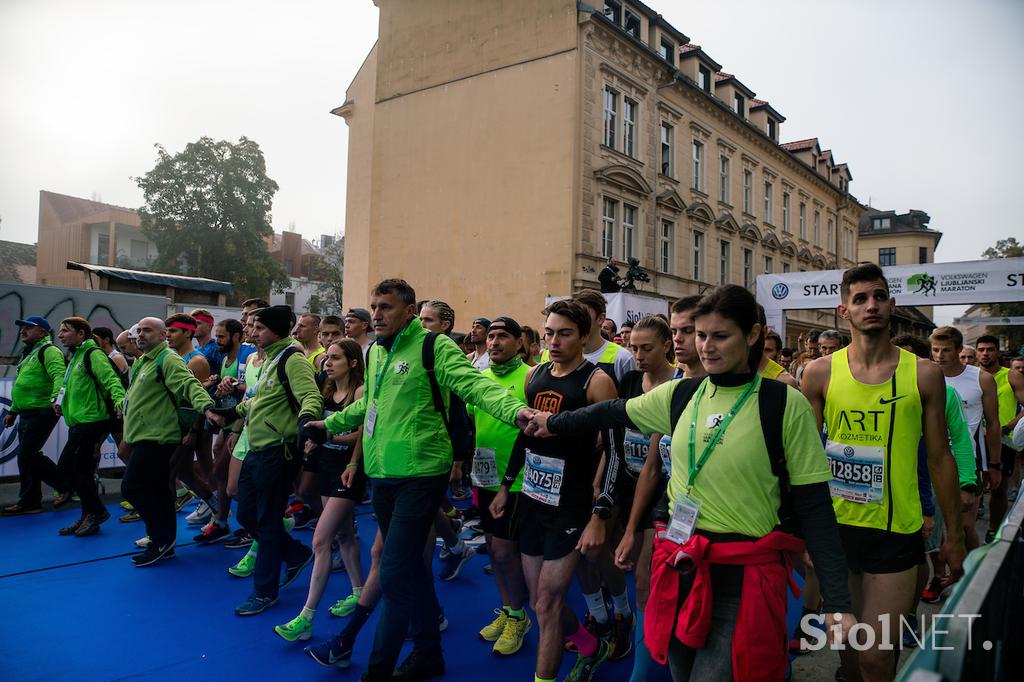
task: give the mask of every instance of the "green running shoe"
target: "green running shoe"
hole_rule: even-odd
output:
[[[333,615],[339,617],[348,617],[356,608],[359,597],[353,593],[347,597],[337,601],[334,605],[329,608],[329,612]]]
[[[566,682],[590,682],[595,671],[604,661],[608,659],[612,652],[612,646],[606,640],[598,639],[598,648],[592,656],[587,657],[577,654],[577,660],[574,666],[566,678]]]
[[[236,577],[242,578],[246,578],[251,576],[255,570],[256,554],[251,552],[244,555],[240,561],[235,565],[226,569],[230,574]]]
[[[305,641],[310,639],[312,635],[312,622],[299,615],[287,624],[275,626],[274,632],[284,639],[291,642],[299,640]]]

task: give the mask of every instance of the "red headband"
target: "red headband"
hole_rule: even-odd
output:
[[[176,321],[171,323],[167,326],[175,328],[192,331],[192,332],[196,331],[196,326],[186,322]]]
[[[214,324],[214,317],[206,315],[199,314],[201,315],[195,315],[193,316],[196,320],[210,324]]]

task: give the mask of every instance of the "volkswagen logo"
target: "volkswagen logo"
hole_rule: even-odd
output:
[[[845,446],[843,449],[843,454],[846,458],[850,458],[854,457],[855,451],[853,447],[849,446]]]
[[[777,300],[781,300],[787,297],[789,293],[789,289],[787,285],[783,283],[778,283],[772,287],[771,293],[773,297]]]

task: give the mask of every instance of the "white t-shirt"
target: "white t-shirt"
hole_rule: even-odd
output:
[[[626,349],[620,347],[615,356],[614,361],[615,381],[619,382],[625,374],[637,368],[633,355]],[[610,342],[604,341],[598,349],[589,353],[584,353],[584,358],[588,361],[596,365],[599,361],[603,353]]]
[[[475,351],[467,356],[475,368],[481,371],[485,370],[489,368],[489,355],[487,351],[485,351],[481,354],[478,355],[476,351]]]

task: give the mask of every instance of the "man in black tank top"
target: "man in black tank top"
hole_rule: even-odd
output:
[[[611,646],[584,629],[564,599],[581,554],[606,543],[606,520],[610,517],[618,462],[610,456],[601,491],[595,502],[593,486],[601,455],[597,431],[547,439],[520,436],[514,448],[499,491],[489,509],[495,518],[503,517],[509,489],[525,465],[520,503],[523,514],[519,542],[524,572],[540,627],[536,669],[537,680],[553,680],[561,663],[563,636],[575,644],[579,654],[571,679],[590,679],[591,673],[611,654]],[[589,333],[593,333],[589,313],[575,301],[559,301],[548,307],[545,334],[552,361],[532,368],[526,380],[526,402],[534,409],[558,413],[617,397],[612,379],[583,358],[583,346]],[[612,442],[605,432],[603,443]]]

